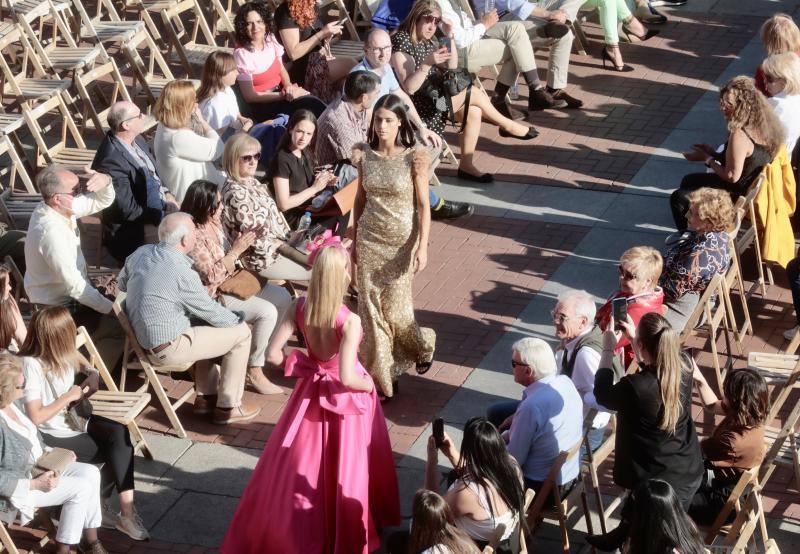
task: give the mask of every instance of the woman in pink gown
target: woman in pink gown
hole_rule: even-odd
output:
[[[399,497],[395,467],[385,421],[372,379],[357,360],[357,351],[361,336],[360,318],[341,303],[349,283],[347,251],[340,245],[334,244],[317,250],[307,298],[298,300],[277,331],[270,346],[270,359],[277,355],[296,328],[304,335],[309,355],[295,349],[286,360],[285,375],[299,378],[284,411],[271,435],[238,506],[221,548],[224,554],[268,553],[293,554],[367,554],[381,546],[377,529],[400,523]]]

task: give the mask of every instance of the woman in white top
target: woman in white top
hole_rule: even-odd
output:
[[[224,173],[217,169],[213,162],[223,156],[224,144],[218,133],[205,121],[197,105],[194,87],[190,81],[178,80],[167,84],[156,102],[154,114],[159,123],[156,130],[154,148],[158,173],[162,181],[180,204],[191,182],[202,178],[222,185],[225,179]]]
[[[429,490],[421,489],[415,495],[412,507],[412,522],[407,552],[414,554],[478,554],[480,550],[467,534],[456,526],[452,511],[446,501],[437,493]]]
[[[800,135],[800,59],[794,51],[770,56],[762,64],[766,88],[770,96],[767,100],[773,108],[775,113],[784,129],[787,153],[791,156]]]
[[[248,133],[253,126],[253,121],[241,115],[235,93],[231,87],[236,83],[238,71],[235,59],[232,54],[222,51],[214,51],[208,57],[204,65],[200,86],[197,93],[197,97],[202,115],[211,127],[226,141],[234,132],[241,130]]]
[[[483,417],[474,417],[465,424],[463,443],[459,454],[449,436],[445,433],[443,443],[437,448],[433,437],[429,440],[426,470],[426,489],[438,491],[438,453],[440,449],[448,458],[455,470],[456,478],[444,496],[454,514],[456,526],[464,531],[482,548],[493,538],[496,530],[502,524],[506,528],[495,551],[501,553],[512,553],[511,540],[520,523],[524,525],[524,517],[520,517],[524,510],[524,491],[521,472],[517,463],[508,452],[505,444],[496,428]]]
[[[67,411],[69,406],[95,391],[99,385],[99,376],[75,347],[76,327],[67,309],[60,306],[50,306],[36,312],[31,320],[28,335],[20,350],[26,382],[25,391],[25,412],[41,432],[47,446],[65,448],[73,451],[82,463],[104,463],[101,474],[105,492],[110,495],[110,487],[114,485],[119,494],[121,513],[115,514],[103,506],[103,525],[119,530],[135,540],[146,540],[149,535],[134,506],[134,451],[127,427],[117,422],[94,414],[86,421],[76,421]],[[79,386],[74,383],[78,369],[86,374],[86,380]]]
[[[100,497],[100,477],[98,469],[94,466],[73,461],[60,474],[53,471],[46,472],[36,478],[32,477],[31,471],[36,462],[49,448],[43,444],[36,427],[13,403],[22,398],[26,380],[21,370],[19,358],[9,354],[0,354],[0,464],[0,509],[4,522],[13,522],[19,513],[19,520],[24,524],[32,520],[36,507],[62,506],[56,537],[58,554],[67,554],[71,552],[71,546],[79,543],[83,533],[82,551],[92,554],[103,554],[107,552],[98,539],[97,530],[101,522]]]

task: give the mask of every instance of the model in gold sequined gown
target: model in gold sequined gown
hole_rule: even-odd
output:
[[[412,167],[415,151],[411,147],[394,156],[381,156],[366,145],[361,145],[361,183],[366,195],[366,202],[357,226],[356,247],[359,294],[359,313],[364,331],[364,339],[360,349],[361,360],[386,397],[393,396],[392,381],[418,363],[427,362],[432,359],[435,346],[435,333],[432,329],[419,327],[414,316],[412,293],[413,262],[419,239],[419,221],[416,213]]]

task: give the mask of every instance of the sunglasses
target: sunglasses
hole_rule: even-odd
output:
[[[638,276],[637,275],[626,270],[620,265],[619,264],[618,268],[620,276],[627,280],[637,280]]]
[[[252,155],[246,155],[240,156],[240,160],[246,163],[250,163],[254,161],[257,162],[261,159],[261,155],[260,153],[256,153]]]
[[[524,363],[515,361],[516,360],[511,360],[511,364],[513,368],[520,367],[530,367],[529,364]]]
[[[440,17],[434,16],[430,14],[426,14],[428,15],[423,15],[422,18],[423,22],[427,24],[433,23],[433,24],[437,25],[442,21]]]

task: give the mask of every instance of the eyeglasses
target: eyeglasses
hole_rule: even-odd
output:
[[[511,362],[512,368],[521,367],[530,367],[529,364],[518,362],[512,359]]]
[[[773,83],[778,82],[782,80],[780,77],[771,76],[771,75],[764,73],[764,78],[766,82]]]
[[[570,317],[564,314],[551,309],[550,313],[553,320],[556,323],[562,324],[570,319]]]
[[[434,23],[432,24],[437,25],[442,21],[441,17],[434,16],[430,14],[426,14],[428,15],[423,15],[422,18],[423,22],[427,24]]]
[[[618,265],[618,268],[620,276],[626,280],[637,280],[639,276],[635,274],[628,271],[624,269],[622,265]]]
[[[143,118],[145,116],[144,115],[141,111],[135,116],[133,116],[126,119],[121,122],[120,123],[120,124],[131,120]]]
[[[248,163],[257,162],[261,159],[261,155],[260,153],[256,153],[251,155],[246,155],[240,156],[240,160],[243,162]]]
[[[375,47],[370,49],[372,53],[376,56],[378,56],[385,52],[391,52],[392,47],[393,46],[389,45],[388,46],[380,47]]]

